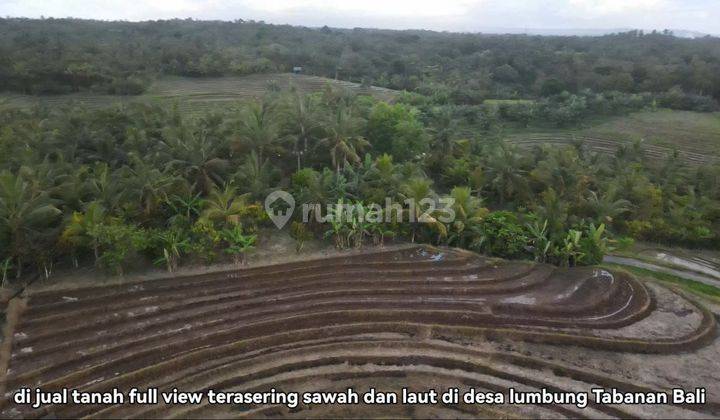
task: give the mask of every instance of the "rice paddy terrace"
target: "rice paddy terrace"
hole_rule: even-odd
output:
[[[84,93],[60,95],[31,96],[27,95],[0,95],[0,105],[4,103],[11,106],[26,107],[38,105],[56,106],[75,103],[94,109],[102,108],[118,104],[126,104],[134,102],[144,102],[163,101],[178,104],[178,108],[183,112],[191,114],[220,109],[237,101],[261,97],[271,90],[287,90],[293,87],[301,92],[308,93],[317,92],[329,86],[363,94],[372,95],[383,100],[392,100],[398,92],[389,89],[371,86],[363,86],[357,83],[315,76],[286,73],[277,74],[257,74],[246,76],[210,78],[170,77],[160,79],[153,84],[146,93],[138,96],[124,96]]]
[[[663,161],[676,151],[681,159],[690,164],[720,164],[720,113],[705,113],[667,110],[663,109],[655,112],[639,112],[627,116],[615,117],[587,128],[574,130],[558,130],[514,133],[508,136],[508,141],[523,147],[530,147],[541,144],[561,145],[580,144],[590,150],[601,153],[613,154],[623,145],[628,146],[637,141],[642,142],[642,148],[647,157],[654,160]]]
[[[1,417],[91,417],[95,418],[220,417],[453,417],[717,417],[720,413],[720,361],[716,319],[709,310],[677,291],[621,274],[593,268],[559,269],[548,265],[491,259],[460,250],[419,246],[403,246],[302,261],[142,282],[29,292],[9,302],[5,344],[9,360],[4,386],[6,399],[0,411]],[[291,410],[283,405],[70,405],[49,405],[37,410],[11,403],[9,397],[21,387],[72,388],[87,391],[156,387],[162,392],[176,388],[185,391],[344,391],[349,386],[362,393],[371,387],[386,391],[473,388],[481,392],[515,390],[587,391],[599,387],[631,392],[706,387],[710,402],[704,406],[602,405],[592,402],[587,409],[561,404],[525,406],[462,404],[451,406],[371,405],[299,406]]]
[[[622,145],[628,146],[632,145],[632,141],[623,141],[616,138],[606,137],[595,135],[591,135],[568,133],[562,133],[548,134],[541,133],[525,136],[516,136],[509,139],[510,142],[516,144],[521,147],[530,147],[543,144],[558,145],[566,145],[579,144],[592,151],[607,154],[615,154]],[[654,145],[643,142],[642,147],[644,154],[650,159],[663,161],[677,151],[678,157],[688,164],[697,165],[705,165],[720,162],[720,157],[710,154],[685,149],[681,147],[678,148]]]

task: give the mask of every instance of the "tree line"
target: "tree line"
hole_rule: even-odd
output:
[[[0,90],[32,94],[51,94],[86,91],[128,95],[143,93],[154,79],[166,75],[201,77],[290,71],[294,66],[301,66],[310,74],[367,83],[427,95],[439,94],[455,104],[480,104],[486,98],[536,98],[553,96],[565,92],[576,93],[588,89],[599,93],[610,92],[688,95],[696,101],[716,103],[720,98],[720,38],[685,39],[674,37],[670,31],[648,33],[633,31],[597,37],[577,37],[440,33],[415,30],[400,31],[367,29],[306,28],[238,20],[233,22],[180,20],[137,22],[112,22],[72,19],[40,19],[0,18]]]

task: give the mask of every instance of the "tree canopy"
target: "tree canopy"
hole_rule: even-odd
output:
[[[443,96],[454,103],[476,104],[487,98],[505,98],[551,96],[566,91],[573,93],[588,89],[598,92],[653,93],[679,92],[683,94],[720,99],[720,38],[685,39],[674,37],[671,32],[632,31],[597,37],[579,37],[440,33],[432,31],[316,28],[297,27],[239,20],[234,22],[181,20],[137,22],[112,22],[72,19],[42,19],[0,18],[0,90],[28,93],[64,93],[83,90],[126,95],[141,93],[157,76],[176,75],[197,77],[292,71],[293,66],[300,66],[310,74],[373,84],[390,88]]]

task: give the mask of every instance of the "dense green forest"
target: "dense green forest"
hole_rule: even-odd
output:
[[[445,223],[433,212],[420,223],[408,223],[397,214],[384,223],[367,223],[352,217],[329,223],[300,223],[301,211],[287,228],[300,250],[309,238],[330,239],[339,249],[402,240],[458,246],[505,258],[528,258],[561,265],[598,264],[607,250],[639,239],[712,249],[720,246],[720,165],[685,166],[675,153],[661,160],[647,158],[640,143],[624,145],[613,155],[593,153],[580,143],[569,146],[520,149],[503,142],[503,127],[533,124],[559,126],[577,124],[589,118],[664,107],[705,111],[716,110],[720,91],[720,40],[713,38],[686,41],[667,34],[633,32],[596,38],[474,35],[408,31],[313,29],[245,22],[158,21],[145,23],[0,19],[0,89],[41,95],[86,90],[123,94],[141,93],[154,79],[164,75],[209,76],[286,71],[299,64],[308,72],[406,90],[392,104],[330,87],[310,96],[269,86],[265,96],[215,112],[186,115],[170,104],[136,103],[96,109],[74,106],[0,109],[0,265],[3,281],[34,271],[50,275],[55,266],[94,264],[119,273],[149,260],[173,272],[181,263],[209,263],[228,257],[239,263],[271,224],[262,205],[267,194],[280,188],[292,193],[298,203],[350,203],[367,208],[374,204],[452,197],[455,220]],[[499,99],[533,98],[529,101],[488,102]],[[401,213],[425,211],[403,206]]]
[[[477,104],[488,98],[508,98],[549,96],[566,91],[574,93],[588,89],[597,92],[649,93],[663,95],[674,89],[688,96],[680,106],[687,108],[713,106],[712,99],[720,100],[720,39],[712,37],[692,40],[677,38],[668,32],[645,33],[637,31],[599,37],[548,37],[517,35],[489,35],[359,29],[307,28],[238,21],[232,22],[180,20],[141,22],[109,22],[66,19],[0,19],[0,90],[39,94],[51,94],[87,90],[117,94],[136,94],[145,90],[152,80],[162,75],[215,76],[290,71],[293,66],[302,66],[307,73],[439,96],[454,104]]]

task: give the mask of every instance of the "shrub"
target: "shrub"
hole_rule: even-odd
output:
[[[482,220],[479,226],[480,237],[471,248],[475,248],[491,255],[506,258],[517,258],[525,255],[529,239],[525,230],[513,213],[506,211],[498,211],[490,214]]]
[[[577,263],[583,265],[593,265],[600,264],[603,260],[606,254],[613,249],[613,248],[608,245],[608,240],[605,236],[605,225],[601,224],[597,228],[591,223],[583,232],[583,234],[579,241],[580,249],[581,254],[577,260]]]
[[[159,255],[154,262],[157,265],[162,265],[166,266],[168,272],[173,272],[177,269],[181,256],[188,252],[191,248],[190,240],[188,238],[188,232],[177,228],[170,228],[172,229],[156,231],[151,235],[150,242],[153,251]]]
[[[296,243],[296,252],[299,253],[303,248],[306,241],[312,238],[312,233],[307,227],[304,223],[295,221],[291,225],[291,236],[295,239]]]
[[[245,256],[247,252],[254,248],[257,237],[256,235],[248,235],[244,234],[240,225],[236,225],[229,229],[220,230],[220,235],[226,245],[225,253],[231,255],[235,264],[245,263]]]
[[[101,250],[98,262],[101,266],[111,270],[118,274],[122,275],[127,265],[134,256],[139,252],[145,250],[148,246],[148,237],[147,232],[137,226],[121,223],[123,222],[114,222],[110,224],[100,224],[93,226],[89,233],[100,245]]]

